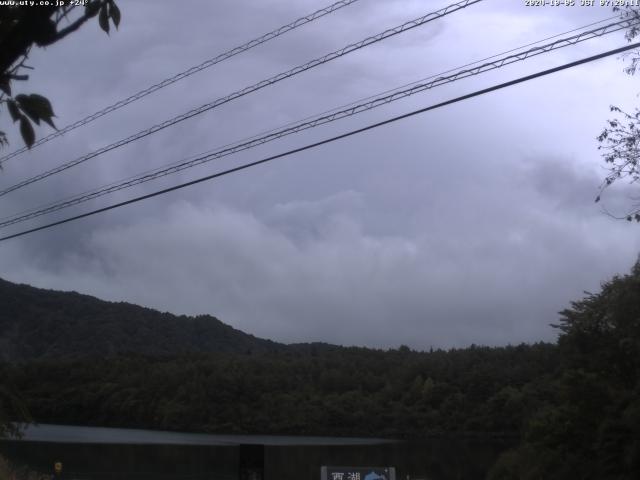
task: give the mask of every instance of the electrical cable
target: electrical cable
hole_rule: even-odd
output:
[[[0,191],[0,197],[9,193],[78,165],[107,152],[138,140],[152,134],[248,94],[328,62],[375,43],[438,19],[474,4],[478,3],[484,0],[464,0],[410,21],[333,52],[247,87],[196,108],[94,151],[68,162],[48,171],[29,178]]]
[[[423,113],[518,84],[577,66],[640,47],[639,42],[565,64],[483,89],[420,109],[416,110],[379,122],[310,144],[229,169],[141,196],[47,224],[2,237],[0,237],[0,241],[4,241],[67,223],[135,203],[194,185],[284,157],[298,153],[392,123],[407,118]]]
[[[254,39],[240,46],[235,47],[227,51],[179,73],[137,92],[126,98],[110,105],[90,115],[59,129],[35,142],[30,148],[25,146],[0,158],[0,166],[8,160],[47,142],[55,138],[87,124],[107,114],[119,109],[148,95],[212,66],[269,41],[306,24],[354,3],[360,0],[341,0],[331,5],[299,18],[292,22]]]
[[[216,151],[209,151],[175,163],[117,182],[41,207],[0,219],[0,229],[19,223],[109,194],[179,172],[186,169],[276,140],[292,134],[364,112],[432,88],[476,75],[561,48],[574,45],[580,42],[634,26],[640,22],[625,20],[594,29],[522,52],[498,59],[471,69],[458,70],[455,74],[447,76],[432,76],[426,79],[436,78],[435,80],[420,84],[412,83],[410,88],[402,90],[391,90],[395,93],[384,96],[367,97],[370,101],[337,111],[333,110],[331,114],[316,116],[313,120],[300,123],[278,130],[274,130],[262,137],[255,136],[241,143],[230,144]]]

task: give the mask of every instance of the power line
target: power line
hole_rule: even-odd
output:
[[[224,104],[243,96],[338,58],[365,47],[435,20],[484,0],[464,0],[415,19],[355,43],[294,68],[271,77],[258,83],[235,92],[146,129],[66,163],[48,171],[22,181],[0,191],[1,196],[66,170],[102,154],[147,136]]]
[[[233,48],[171,77],[167,78],[105,108],[58,130],[38,140],[32,145],[30,150],[55,138],[87,124],[107,114],[119,109],[148,95],[212,66],[269,41],[313,21],[354,3],[360,0],[341,0],[331,5],[299,18],[292,22],[254,39],[242,45]],[[0,165],[12,158],[30,149],[25,146],[0,158]]]
[[[433,75],[390,89],[384,91],[377,94],[368,96],[314,115],[309,116],[299,120],[288,123],[279,127],[267,130],[245,139],[246,140],[254,138],[264,134],[273,132],[280,128],[283,128],[315,117],[333,112],[379,96],[388,93],[440,76],[489,60],[547,41],[551,40],[558,37],[572,33],[615,19],[619,19],[620,15],[615,15],[580,27],[563,32],[517,47],[459,66],[447,70],[438,74]],[[239,142],[236,142],[222,146],[225,147]]]
[[[620,21],[600,28],[592,30],[514,55],[472,69],[460,71],[448,77],[439,77],[437,80],[402,91],[397,91],[391,95],[381,98],[369,97],[365,100],[375,98],[375,100],[340,111],[331,110],[333,114],[316,118],[312,121],[295,125],[295,127],[270,131],[274,132],[260,138],[256,136],[245,142],[217,151],[211,151],[171,165],[165,168],[153,170],[125,180],[107,185],[95,190],[64,199],[58,202],[0,219],[0,228],[22,222],[49,213],[97,198],[104,195],[156,179],[216,159],[269,142],[284,136],[359,113],[440,85],[481,73],[541,54],[599,36],[632,27],[634,22]],[[424,80],[438,77],[434,75]],[[408,85],[416,85],[416,81]]]
[[[219,150],[199,155],[190,159],[177,162],[169,166],[144,173],[119,182],[113,183],[88,192],[0,220],[0,228],[16,224],[106,195],[188,169],[207,162],[249,149],[289,135],[358,114],[418,93],[452,82],[492,70],[545,53],[608,34],[640,24],[640,22],[623,20],[578,34],[489,62],[470,69],[461,69],[450,76],[434,75],[424,80],[436,79],[425,83],[412,83],[410,88],[402,90],[393,89],[391,94],[369,97],[365,103],[352,104],[347,108],[338,111],[332,110],[330,114],[317,116],[313,120],[299,123],[278,130],[274,130],[261,137],[253,137],[246,141],[223,147]]]
[[[6,236],[0,238],[0,242],[15,238],[104,212],[168,193],[252,167],[314,148],[398,121],[413,116],[466,100],[554,73],[640,47],[640,42],[638,42],[556,67],[522,77],[483,89],[436,104],[401,115],[310,144],[223,171],[144,195],[78,215]]]

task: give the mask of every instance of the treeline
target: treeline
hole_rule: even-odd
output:
[[[34,419],[38,422],[227,433],[247,433],[421,437],[433,435],[473,435],[514,436],[519,446],[503,455],[490,472],[490,480],[579,479],[635,479],[640,471],[640,262],[628,274],[605,283],[600,294],[590,294],[561,313],[558,344],[537,344],[493,348],[472,346],[464,349],[415,352],[406,347],[387,351],[317,345],[298,345],[257,352],[231,353],[206,353],[172,356],[129,355],[106,358],[47,359],[0,365],[0,377],[20,391]]]
[[[132,352],[150,355],[175,355],[198,352],[255,353],[279,349],[285,345],[258,338],[235,329],[210,315],[188,316],[179,316],[123,302],[109,302],[74,292],[64,292],[41,289],[0,280],[0,361],[12,362],[39,359],[68,358],[83,358],[89,355],[112,357]]]
[[[4,374],[21,392],[33,417],[40,422],[209,432],[335,435],[364,435],[402,437],[438,434],[491,432],[500,435],[516,435],[520,431],[522,420],[544,400],[537,397],[536,385],[553,372],[558,362],[557,349],[548,344],[499,348],[480,348],[422,353],[410,351],[406,346],[390,352],[356,348],[301,348],[259,355],[210,354],[160,358],[131,356],[109,359],[48,360],[4,367]]]
[[[541,384],[546,398],[545,404],[525,420],[519,447],[505,454],[492,470],[491,480],[579,479],[608,480],[637,479],[640,471],[640,260],[628,275],[615,277],[603,285],[600,294],[587,293],[586,297],[561,313],[561,320],[557,326],[561,333],[558,340],[559,368],[553,376]]]

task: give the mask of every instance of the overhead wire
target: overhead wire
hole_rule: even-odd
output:
[[[502,89],[584,64],[633,49],[640,47],[640,42],[621,47],[545,70],[486,88],[442,102],[409,112],[338,135],[281,153],[206,176],[124,201],[67,218],[6,236],[0,237],[0,241],[4,241],[47,229],[128,205],[188,187],[275,160],[327,144],[423,113]]]
[[[500,58],[496,55],[489,57],[496,60],[468,69],[464,69],[467,65],[444,72],[456,71],[447,77],[442,74],[429,76],[425,80],[434,80],[422,83],[412,82],[409,88],[390,90],[376,96],[367,97],[364,103],[351,103],[346,109],[332,109],[329,114],[310,117],[314,120],[285,125],[284,128],[272,130],[262,137],[254,136],[245,141],[225,145],[219,149],[206,152],[174,163],[169,166],[159,168],[86,192],[43,206],[0,219],[0,228],[3,228],[83,203],[96,198],[176,173],[189,168],[273,141],[280,138],[360,113],[439,86],[473,76],[564,47],[571,46],[581,42],[608,34],[640,24],[637,20],[622,20],[605,26],[587,31],[521,52]]]
[[[365,97],[359,99],[322,112],[299,119],[269,130],[263,131],[239,141],[248,140],[300,122],[336,111],[376,97],[388,93],[440,76],[501,56],[510,53],[565,35],[572,33],[615,19],[619,19],[620,15],[616,15],[579,27],[566,31],[517,47],[459,66],[447,70],[412,82]],[[239,142],[240,141],[222,145],[225,147]]]
[[[309,23],[354,3],[360,0],[341,0],[331,5],[299,18],[292,22],[254,39],[224,52],[197,65],[187,69],[135,93],[73,123],[61,128],[38,140],[30,147],[25,146],[0,158],[0,165],[24,152],[31,150],[55,138],[94,121],[99,118],[145,97],[159,90],[244,52],[267,42]]]
[[[367,46],[433,21],[477,3],[484,0],[463,0],[400,25],[364,39],[289,70],[278,74],[196,108],[146,129],[47,171],[0,190],[0,197],[4,195],[69,169],[107,152],[133,142],[171,126],[208,111],[231,101],[318,66],[324,64]]]

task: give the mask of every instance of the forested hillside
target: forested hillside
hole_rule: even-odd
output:
[[[182,353],[209,352],[264,352],[279,347],[276,343],[243,333],[208,315],[194,317],[178,316],[122,302],[117,303],[104,301],[93,297],[72,292],[63,292],[41,289],[0,280],[0,360],[15,361],[45,358],[61,358],[80,357],[88,355],[102,357],[128,353],[151,355],[174,355]]]
[[[405,348],[389,351],[343,348],[305,354],[294,351],[259,355],[213,354],[160,359],[136,356],[100,361],[41,361],[14,367],[5,372],[24,395],[33,416],[41,422],[129,427],[141,427],[188,431],[341,435],[367,435],[401,437],[467,432],[515,435],[520,431],[522,420],[540,401],[536,385],[552,373],[558,360],[553,345],[535,345],[492,349],[479,347],[447,352],[417,353]]]
[[[8,357],[30,361],[0,363],[0,377],[12,392],[18,390],[34,419],[39,422],[212,432],[413,437],[444,435],[510,436],[519,446],[503,455],[490,473],[490,479],[632,479],[640,469],[640,262],[629,275],[616,277],[604,284],[600,293],[588,295],[559,314],[557,344],[535,344],[492,348],[473,346],[463,349],[417,352],[404,347],[388,351],[317,344],[286,346],[263,341],[234,330],[211,317],[179,318],[126,304],[113,304],[77,294],[62,294],[2,283],[2,301],[10,307],[2,311],[3,341],[19,352]],[[29,348],[11,345],[12,338],[25,338]],[[68,343],[56,331],[64,331],[73,340]],[[111,330],[116,328],[129,328],[126,335]],[[37,344],[39,330],[47,340]],[[188,333],[177,332],[183,321]],[[175,330],[179,343],[168,336]],[[104,334],[111,337],[106,340],[95,337]],[[157,341],[161,346],[143,347]]]
[[[618,276],[603,284],[601,292],[596,294],[587,293],[584,299],[571,303],[571,307],[563,311],[557,327],[561,333],[558,343],[559,367],[551,378],[540,385],[546,401],[525,422],[519,447],[505,455],[494,469],[492,480],[504,479],[534,480],[539,478],[552,479],[637,479],[640,471],[640,260],[628,275]]]

